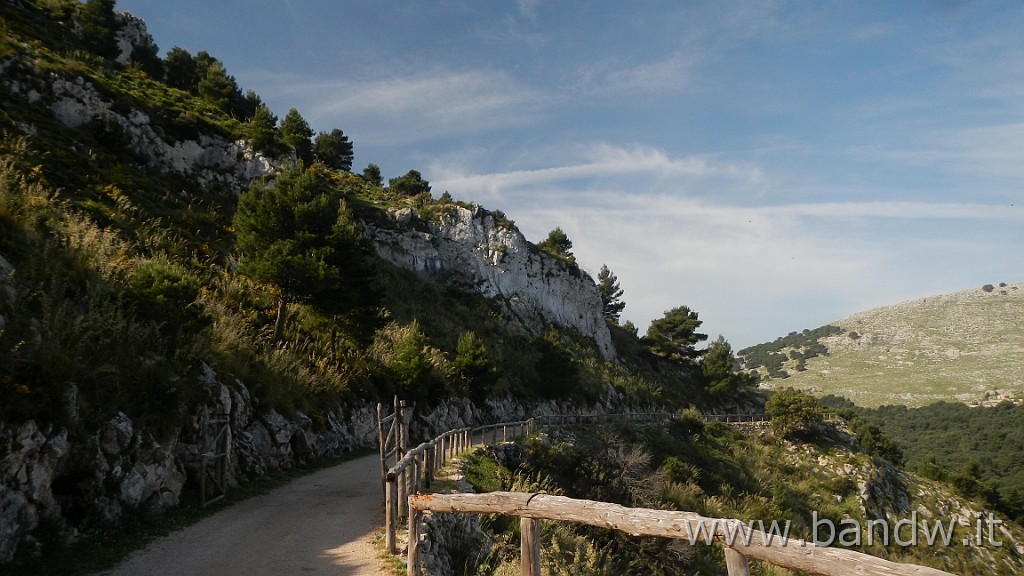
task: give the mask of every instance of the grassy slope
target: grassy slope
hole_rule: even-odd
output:
[[[833,323],[843,328],[844,334],[823,339],[830,354],[807,360],[806,371],[798,372],[787,366],[791,377],[766,381],[769,386],[791,386],[823,394],[843,395],[860,405],[871,407],[886,404],[918,406],[941,400],[952,400],[972,403],[995,398],[1002,394],[1020,395],[1024,382],[1024,327],[1019,323],[1024,311],[1024,284],[997,287],[991,292],[976,289],[901,303],[852,315]],[[851,338],[850,331],[856,332],[860,338]]]

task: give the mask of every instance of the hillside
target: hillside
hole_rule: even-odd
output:
[[[1019,320],[1024,312],[1024,284],[999,285],[934,296],[858,313],[831,323],[837,330],[812,340],[828,351],[800,361],[805,345],[787,345],[781,342],[777,352],[787,357],[782,366],[787,377],[765,377],[761,383],[767,387],[790,386],[811,391],[816,394],[844,396],[863,406],[893,404],[920,406],[942,400],[979,404],[1021,397],[1024,386],[1024,330]],[[749,357],[752,349],[738,352],[741,358]],[[767,376],[766,368],[759,368],[762,375]]]
[[[203,477],[232,488],[376,443],[376,403],[399,397],[417,403],[411,429],[414,442],[451,428],[552,414],[689,409],[693,426],[702,426],[698,412],[761,413],[767,400],[751,379],[735,372],[733,351],[723,338],[697,349],[705,339],[697,312],[679,305],[642,335],[617,321],[622,292],[615,282],[594,281],[576,262],[564,233],[534,244],[503,213],[435,192],[416,169],[385,180],[376,164],[353,172],[354,143],[338,128],[315,133],[294,107],[278,117],[253,91],[243,90],[214,55],[173,48],[163,55],[139,18],[115,11],[113,0],[16,0],[0,3],[0,564],[22,574],[53,547],[97,548],[90,537],[200,502]],[[724,510],[754,510],[771,489],[787,500],[785,467],[777,480],[746,481],[756,467],[736,467],[728,455],[748,442],[715,426],[700,450],[686,444],[676,456],[678,475],[700,467],[715,484],[692,486],[680,475],[680,498],[705,490],[709,507],[734,483],[749,487]],[[861,322],[825,338],[837,349],[882,339],[885,331]],[[808,494],[833,494],[836,477],[800,477]],[[226,438],[226,466],[212,466],[206,457],[212,436]],[[810,443],[772,440],[767,450],[776,461]],[[977,297],[986,303],[1018,302],[1016,286]],[[889,466],[859,452],[855,462],[865,470]]]
[[[660,357],[636,332],[606,317],[600,287],[574,260],[567,241],[530,243],[504,214],[433,191],[416,169],[386,180],[372,162],[360,174],[351,170],[354,146],[339,128],[315,133],[294,107],[279,117],[252,91],[244,91],[214,55],[173,48],[163,56],[141,19],[114,10],[113,0],[0,2],[0,527],[0,565],[71,537],[118,526],[125,520],[197,502],[202,460],[205,415],[221,415],[228,421],[230,458],[222,480],[229,486],[375,443],[375,403],[398,396],[419,403],[412,433],[419,439],[447,427],[521,418],[524,414],[611,410],[708,402],[704,377],[693,361]],[[714,399],[719,405],[754,410],[762,400],[748,390]],[[676,353],[671,339],[657,344],[664,355]],[[690,333],[700,324],[693,312],[686,320]]]

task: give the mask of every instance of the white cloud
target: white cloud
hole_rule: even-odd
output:
[[[430,172],[438,188],[467,193],[476,198],[482,191],[494,198],[525,187],[543,186],[575,180],[589,180],[612,177],[634,177],[647,181],[652,180],[726,178],[741,186],[753,186],[762,181],[763,175],[760,166],[739,162],[719,162],[711,156],[691,155],[675,158],[660,149],[640,145],[625,147],[602,143],[576,147],[576,152],[559,165],[543,168],[510,171],[497,173],[474,173],[460,166],[450,164],[442,160],[431,166]]]
[[[324,81],[290,75],[260,74],[248,79],[259,83],[265,96],[294,102],[300,100],[304,116],[313,123],[344,125],[358,129],[365,126],[360,142],[368,144],[386,143],[390,145],[449,134],[474,132],[483,129],[516,125],[533,119],[547,98],[533,88],[500,71],[478,70],[455,71],[433,70],[413,74],[358,82],[335,80]]]
[[[578,149],[571,159],[546,168],[486,174],[462,167],[432,168],[436,188],[504,210],[531,240],[538,241],[557,225],[568,233],[580,263],[593,274],[605,263],[617,274],[626,294],[625,317],[642,329],[666,310],[683,303],[698,311],[712,337],[720,333],[744,346],[773,338],[791,330],[815,327],[868,307],[892,303],[909,297],[970,287],[999,262],[1011,271],[1022,258],[1013,252],[1014,239],[988,237],[990,229],[1019,229],[1024,210],[977,202],[871,201],[767,203],[756,191],[776,188],[778,179],[758,165],[705,156],[675,157],[652,147],[598,145]]]

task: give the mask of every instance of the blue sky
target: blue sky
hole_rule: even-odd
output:
[[[219,57],[244,89],[255,89],[279,117],[295,106],[316,131],[341,128],[355,144],[354,172],[378,163],[387,179],[415,168],[441,193],[504,211],[532,241],[540,241],[557,225],[568,233],[580,264],[594,275],[606,263],[625,289],[623,317],[642,329],[673,306],[686,305],[698,312],[712,338],[722,333],[736,349],[827,323],[852,313],[917,297],[1024,279],[1024,5],[1017,2],[921,1],[579,2],[514,1],[174,1],[120,0],[117,7],[143,18],[163,53],[175,45]]]

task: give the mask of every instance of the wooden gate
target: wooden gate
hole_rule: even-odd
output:
[[[396,396],[394,400],[394,412],[387,416],[383,416],[384,408],[380,402],[377,406],[377,413],[382,489],[386,490],[386,482],[388,470],[402,459],[407,451],[408,439],[408,427],[414,406],[406,406],[406,401],[400,400]]]
[[[225,497],[227,488],[226,481],[226,475],[228,448],[228,435],[229,419],[227,414],[217,414],[211,419],[208,408],[204,408],[202,430],[200,473],[200,494],[202,506],[204,507]]]

